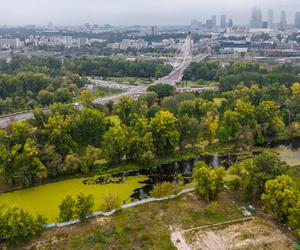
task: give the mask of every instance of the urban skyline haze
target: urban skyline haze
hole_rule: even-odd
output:
[[[225,14],[229,17],[233,18],[235,23],[242,24],[249,24],[252,7],[256,6],[262,9],[263,16],[263,20],[268,20],[268,9],[274,9],[274,22],[279,22],[281,10],[285,10],[287,14],[287,19],[288,23],[293,23],[295,19],[295,12],[300,10],[300,4],[299,0],[277,0],[276,2],[272,0],[212,0],[208,1],[204,0],[153,0],[151,1],[141,0],[45,0],[12,0],[1,3],[0,10],[0,25],[26,25],[31,24],[44,25],[50,22],[60,25],[79,25],[87,22],[99,24],[126,25],[132,25],[136,24],[147,25],[161,25],[184,24],[188,25],[191,19],[197,19],[203,22],[213,15],[217,15],[219,20],[221,14]]]

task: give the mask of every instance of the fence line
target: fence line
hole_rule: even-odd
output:
[[[199,227],[192,228],[185,230],[184,229],[184,233],[196,230],[200,230],[210,228],[217,227],[221,226],[234,224],[242,222],[249,221],[254,219],[254,217],[250,216],[252,217],[249,217],[233,220],[219,223],[215,224],[207,225]]]
[[[185,189],[178,193],[173,195],[165,196],[167,197],[155,198],[150,198],[134,202],[122,205],[120,208],[124,209],[137,206],[143,204],[154,202],[162,201],[176,198],[186,193],[195,191],[195,188],[187,188],[189,189]],[[63,227],[80,223],[80,221],[79,219],[75,219],[67,222],[57,223],[50,223],[45,225],[45,228],[62,227]],[[87,216],[87,218],[91,218],[99,216],[110,216],[114,214],[118,209],[114,209],[108,212],[98,211],[97,211]]]

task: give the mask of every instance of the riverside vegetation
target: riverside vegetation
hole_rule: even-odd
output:
[[[194,152],[198,154],[204,151],[215,151],[223,146],[230,146],[231,151],[247,150],[250,146],[263,144],[276,140],[286,140],[299,136],[300,108],[300,99],[299,68],[288,65],[271,67],[245,62],[232,64],[223,69],[216,63],[207,62],[193,65],[186,71],[185,78],[189,79],[191,73],[196,79],[215,80],[220,81],[220,92],[206,91],[200,94],[176,94],[173,87],[158,84],[150,87],[148,92],[137,100],[124,96],[116,106],[111,103],[98,107],[93,107],[91,102],[84,102],[85,108],[79,111],[72,105],[54,104],[46,111],[35,109],[33,119],[23,122],[12,123],[7,128],[0,131],[0,170],[2,178],[9,188],[26,187],[43,184],[48,181],[78,175],[89,175],[110,171],[124,164],[137,164],[141,167],[150,167],[167,157],[177,157],[187,152]],[[246,200],[257,201],[261,199],[265,204],[265,211],[272,213],[280,222],[289,222],[294,229],[299,230],[299,189],[297,177],[290,177],[290,168],[280,161],[279,157],[271,152],[263,152],[263,154],[239,161],[227,170],[233,176],[229,184],[240,192]],[[194,179],[197,191],[207,201],[215,200],[222,189],[224,178],[224,170],[213,170],[203,164],[194,170]],[[204,65],[206,74],[210,73],[213,77],[203,76],[201,70],[195,74],[194,69]],[[4,238],[9,234],[5,230]],[[258,73],[262,78],[257,78]]]

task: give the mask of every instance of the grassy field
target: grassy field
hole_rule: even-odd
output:
[[[284,161],[289,165],[293,167],[299,165],[300,165],[300,150],[292,150],[288,148],[283,146],[280,146],[273,149],[272,150],[279,154],[282,161]]]
[[[109,79],[109,80],[124,84],[136,85],[145,84],[151,84],[153,82],[152,79],[148,78],[129,77],[112,77],[110,78]]]
[[[74,196],[79,193],[92,194],[95,199],[95,203],[94,210],[97,211],[101,210],[101,206],[104,202],[104,198],[107,194],[112,193],[117,194],[121,200],[128,200],[134,190],[143,186],[144,184],[138,183],[147,179],[145,176],[138,176],[134,177],[128,177],[124,183],[116,184],[94,185],[84,185],[82,181],[88,178],[81,178],[71,179],[43,185],[36,187],[21,190],[7,193],[0,195],[0,203],[10,206],[18,206],[34,214],[43,214],[48,220],[48,222],[56,222],[59,214],[59,205],[61,201],[66,195],[70,195]]]
[[[90,220],[87,223],[65,228],[53,229],[47,231],[39,238],[30,243],[31,247],[33,243],[40,242],[45,249],[154,249],[158,250],[163,249],[175,249],[170,239],[170,227],[174,227],[183,229],[226,221],[229,220],[242,218],[242,215],[231,200],[230,196],[234,195],[224,191],[219,198],[217,204],[213,207],[208,207],[207,203],[199,199],[195,193],[190,193],[175,199],[161,202],[151,203],[124,210],[121,210],[111,217],[107,218],[101,217]]]

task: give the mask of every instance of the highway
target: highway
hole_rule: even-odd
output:
[[[191,36],[190,33],[187,37],[183,47],[183,56],[180,58],[179,65],[175,67],[171,73],[169,75],[159,79],[154,83],[160,83],[165,84],[176,85],[176,83],[180,82],[182,79],[184,72],[192,62],[200,62],[206,59],[209,55],[200,54],[194,57],[193,58],[192,51],[192,43]]]
[[[30,110],[30,112],[27,112],[15,114],[11,114],[6,116],[2,116],[0,119],[0,128],[4,128],[10,123],[14,121],[19,121],[26,120],[32,118],[33,118],[33,114]]]

